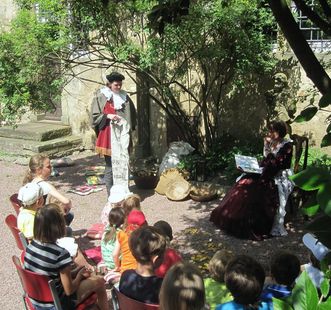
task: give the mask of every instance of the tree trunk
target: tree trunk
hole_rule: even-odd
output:
[[[145,158],[151,155],[150,134],[150,103],[149,88],[148,83],[145,76],[139,71],[136,72],[137,90],[137,107],[138,129],[138,138],[136,150],[136,158]]]
[[[323,95],[331,92],[331,80],[330,78],[318,60],[304,37],[291,12],[285,0],[268,0],[270,6],[274,16],[279,26],[293,51],[306,73],[307,75],[318,89]]]

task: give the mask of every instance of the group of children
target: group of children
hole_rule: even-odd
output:
[[[38,182],[29,182],[20,189],[18,197],[21,201],[22,208],[18,218],[18,227],[30,241],[24,257],[24,267],[32,271],[46,275],[55,280],[63,309],[74,309],[76,305],[92,292],[97,294],[97,304],[100,309],[109,309],[105,285],[108,281],[123,294],[133,299],[146,303],[159,304],[162,310],[190,310],[215,309],[220,310],[243,309],[273,309],[272,297],[285,299],[290,297],[296,279],[302,270],[306,270],[317,288],[323,279],[323,274],[320,270],[319,263],[329,251],[310,234],[306,234],[303,239],[304,244],[311,250],[311,263],[301,266],[296,255],[286,252],[278,252],[270,261],[270,277],[266,277],[263,267],[254,259],[245,255],[236,256],[225,250],[217,251],[209,263],[210,276],[204,279],[196,266],[183,261],[181,257],[169,244],[173,237],[171,225],[162,220],[149,226],[141,209],[139,196],[130,193],[122,187],[115,184],[111,190],[109,200],[102,212],[101,218],[105,226],[101,242],[102,263],[98,266],[104,266],[105,276],[95,275],[87,264],[77,264],[75,255],[81,255],[80,250],[73,254],[60,241],[70,233],[66,228],[65,211],[62,206],[54,203],[45,204],[44,192]],[[53,305],[31,300],[36,309],[52,309]]]

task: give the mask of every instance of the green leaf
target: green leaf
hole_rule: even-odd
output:
[[[327,297],[329,293],[330,287],[329,279],[324,279],[320,286],[321,294],[322,292],[323,297]]]
[[[319,106],[320,108],[324,108],[328,106],[330,103],[331,105],[331,93],[330,93],[323,95],[319,101]]]
[[[311,222],[306,226],[306,230],[313,233],[319,241],[325,245],[326,247],[331,248],[331,237],[330,239],[331,231],[331,217],[330,217],[326,215],[322,215],[322,216],[317,217]]]
[[[323,138],[321,142],[321,147],[326,147],[331,145],[331,132],[328,132]],[[328,127],[329,129],[329,126]]]
[[[330,297],[327,299],[328,300],[319,304],[317,309],[320,310],[330,310],[331,308],[331,299]]]
[[[331,182],[330,182],[323,184],[319,189],[316,197],[317,199],[317,201],[321,208],[325,213],[327,215],[331,216]]]
[[[331,131],[331,123],[330,123],[327,128],[326,131],[328,133],[330,133]]]
[[[293,304],[295,310],[316,310],[317,308],[318,302],[319,300],[317,290],[316,288],[309,277],[306,271],[305,271],[301,273],[301,274],[297,281],[297,282],[292,292]]]
[[[323,184],[331,181],[330,173],[327,169],[319,167],[310,167],[290,177],[291,180],[300,188],[307,191],[310,191],[319,189]]]
[[[319,209],[319,205],[317,204],[312,205],[306,206],[301,209],[301,211],[303,214],[308,216],[311,217],[317,214],[317,213]]]
[[[308,121],[312,119],[317,112],[318,110],[318,108],[314,106],[315,107],[309,107],[303,110],[293,121],[299,123]]]
[[[273,305],[273,309],[276,310],[291,310],[294,308],[289,304],[287,303],[283,300],[281,300],[276,298],[272,298]]]

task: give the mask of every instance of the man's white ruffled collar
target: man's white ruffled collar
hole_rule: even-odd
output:
[[[101,89],[101,93],[102,93],[106,96],[107,100],[111,100],[112,99],[114,106],[115,110],[121,110],[127,99],[127,93],[121,89],[119,93],[115,93],[108,87],[104,87]]]

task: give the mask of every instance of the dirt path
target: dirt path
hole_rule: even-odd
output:
[[[206,203],[198,203],[191,200],[180,202],[172,202],[152,191],[146,191],[139,190],[133,185],[129,190],[140,195],[142,199],[142,208],[149,223],[152,224],[160,219],[168,221],[172,225],[174,232],[174,245],[183,255],[185,259],[194,261],[203,268],[212,254],[220,248],[225,247],[236,253],[251,255],[267,266],[270,257],[276,250],[287,249],[298,255],[303,263],[306,259],[305,250],[301,243],[303,222],[300,218],[295,220],[295,224],[290,224],[291,228],[287,237],[274,238],[259,242],[238,239],[226,235],[211,224],[208,219],[211,211],[216,205],[217,201]],[[2,251],[0,273],[3,280],[0,285],[1,289],[0,309],[12,310],[23,309],[21,298],[21,290],[19,280],[11,260],[11,256],[20,254],[8,229],[4,222],[6,216],[14,211],[9,202],[10,195],[18,191],[27,167],[4,161],[0,161],[1,178],[0,183],[3,192],[0,197],[1,223],[1,239],[0,243]],[[101,211],[107,199],[105,189],[103,191],[86,196],[81,196],[70,193],[65,194],[73,200],[73,210],[75,217],[72,227],[78,239],[90,225],[99,221]],[[58,169],[61,175],[49,180],[58,187],[64,194],[70,187],[83,184],[84,180],[83,170],[88,166],[103,162],[95,156],[86,154],[74,157],[76,166]],[[91,246],[95,243],[85,239],[80,239],[81,243],[85,246]]]

